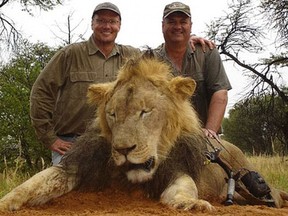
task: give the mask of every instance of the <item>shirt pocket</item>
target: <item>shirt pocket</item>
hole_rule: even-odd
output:
[[[70,87],[68,88],[66,93],[70,95],[67,97],[74,98],[86,98],[88,88],[91,84],[95,83],[96,78],[97,80],[97,76],[96,72],[70,72]]]
[[[94,82],[96,78],[97,75],[96,72],[70,72],[70,78],[71,82],[75,83],[76,82]]]

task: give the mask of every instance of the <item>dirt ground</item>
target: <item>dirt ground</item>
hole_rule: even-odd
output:
[[[266,216],[274,215],[281,216],[288,216],[288,207],[279,209],[266,207],[267,206],[238,206],[240,205],[225,206],[216,203],[212,203],[215,207],[215,211],[206,213],[193,211],[188,212],[172,209],[165,206],[156,201],[145,198],[141,193],[128,194],[122,191],[115,189],[109,189],[103,192],[87,193],[82,192],[82,193],[74,191],[59,198],[55,199],[44,205],[36,207],[26,208],[14,212],[0,213],[1,216],[54,216],[58,215],[69,216],[93,216],[97,215],[112,216],[112,215],[119,216],[140,216],[161,215],[165,216],[170,215],[182,216],[193,215],[199,216],[216,215],[222,215],[253,216],[257,215]]]

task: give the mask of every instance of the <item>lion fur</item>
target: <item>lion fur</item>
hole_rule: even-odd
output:
[[[169,130],[162,138],[166,143],[162,145],[174,145],[165,158],[164,162],[160,164],[152,180],[142,185],[149,195],[151,197],[159,198],[160,194],[175,177],[175,170],[187,172],[195,179],[199,179],[200,172],[204,163],[204,153],[205,144],[200,142],[201,138],[200,131],[200,125],[194,111],[192,112],[186,112],[190,119],[182,120],[174,120],[175,116],[180,116],[172,112]],[[67,171],[71,169],[77,170],[78,187],[82,189],[86,188],[97,190],[112,182],[113,182],[112,175],[109,171],[115,172],[115,168],[111,160],[111,147],[109,139],[111,133],[107,128],[107,123],[104,117],[104,113],[105,102],[98,103],[97,120],[93,122],[84,135],[78,139],[70,152],[66,154],[61,163]],[[101,84],[101,87],[105,89],[105,93],[89,94],[90,104],[104,97],[106,102],[118,88],[126,83],[129,83],[136,77],[142,76],[142,79],[148,79],[166,94],[172,96],[164,87],[168,85],[167,80],[173,79],[166,64],[154,60],[150,60],[148,65],[146,61],[136,61],[132,60],[120,71],[117,82]],[[179,89],[176,82],[169,85],[172,90]],[[185,88],[184,97],[190,96],[191,90]],[[184,109],[189,110],[193,109],[189,103],[185,103]],[[179,102],[173,102],[181,112],[182,107],[177,104],[184,104]],[[123,178],[123,174],[120,172],[117,177]],[[178,98],[171,98],[172,102],[178,100]],[[188,125],[186,130],[183,125],[183,122]],[[171,129],[175,130],[177,135],[174,135]],[[189,134],[190,130],[194,132],[193,135]],[[99,126],[101,129],[101,135],[99,135]],[[155,73],[155,71],[160,71],[163,73]],[[181,130],[183,135],[179,136]],[[124,181],[126,185],[130,183]],[[107,93],[108,88],[111,92]],[[188,124],[187,120],[191,120]],[[171,141],[175,140],[172,144]]]
[[[121,69],[116,81],[109,83],[95,84],[90,87],[88,93],[89,104],[97,105],[96,117],[89,125],[86,132],[78,138],[70,151],[66,153],[60,164],[40,172],[10,192],[0,200],[0,210],[16,210],[25,205],[35,205],[46,202],[48,197],[53,198],[67,193],[72,190],[101,190],[115,184],[128,190],[136,185],[145,191],[149,197],[162,200],[166,205],[187,210],[191,209],[212,210],[212,206],[206,200],[216,200],[221,203],[225,198],[227,188],[226,179],[228,174],[217,164],[205,164],[206,160],[204,152],[211,149],[201,129],[201,124],[190,102],[190,98],[195,90],[196,84],[191,78],[172,77],[170,69],[164,62],[154,59],[136,59],[128,61]],[[151,142],[157,143],[157,154],[151,159],[156,164],[146,167],[149,171],[155,169],[152,177],[148,176],[144,182],[132,183],[127,178],[129,163],[133,163],[140,158],[149,159],[143,156],[148,150],[155,153],[155,144],[145,144],[150,135],[157,136]],[[219,143],[212,139],[211,142],[215,147],[224,149],[221,154],[222,159],[228,162],[235,172],[242,167],[253,170],[253,166],[249,163],[240,149],[230,143],[223,140]],[[280,207],[285,204],[288,196],[286,192],[280,192],[272,187],[273,197],[276,201],[276,206]],[[127,161],[123,162],[124,158],[120,153],[128,151],[132,153],[139,151],[139,157],[136,153],[128,163],[129,154],[124,156]],[[147,151],[142,151],[137,144],[138,140],[142,142]],[[147,174],[139,171],[140,179]],[[154,115],[155,121],[149,121],[149,117]],[[160,129],[154,132],[153,127],[161,127]],[[140,129],[151,130],[147,133]],[[37,192],[33,185],[38,185]],[[135,127],[134,122],[142,128]],[[136,110],[140,107],[140,112]],[[139,136],[137,140],[134,136]],[[44,180],[47,184],[42,184]]]
[[[111,159],[111,145],[102,137],[98,137],[95,141],[95,134],[90,131],[78,139],[70,152],[66,154],[61,163],[64,170],[72,170],[76,173],[77,187],[80,190],[88,191],[86,190],[98,191],[110,186],[114,182],[118,182],[119,186],[126,188],[130,188],[134,186],[125,179],[125,174],[116,168]],[[199,181],[199,176],[204,165],[205,157],[203,151],[207,149],[205,145],[195,145],[193,137],[182,137],[172,149],[167,158],[158,168],[153,179],[140,185],[141,188],[152,198],[158,199],[166,187],[176,178],[175,174],[180,171],[190,174],[195,180]],[[198,158],[194,160],[193,158]]]

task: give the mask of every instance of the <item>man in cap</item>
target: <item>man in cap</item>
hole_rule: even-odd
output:
[[[58,164],[63,154],[70,149],[74,139],[85,132],[86,126],[93,117],[95,111],[95,107],[88,106],[86,102],[86,94],[88,86],[93,83],[107,82],[115,79],[119,68],[121,67],[127,58],[140,54],[140,50],[129,46],[114,43],[121,26],[121,13],[117,6],[109,2],[105,2],[97,5],[92,14],[91,29],[94,31],[88,41],[72,44],[65,47],[56,53],[40,74],[33,86],[30,99],[30,112],[32,123],[35,129],[38,139],[48,148],[52,151],[52,160],[53,164]]]
[[[93,32],[88,41],[72,44],[65,47],[56,53],[40,74],[33,86],[30,99],[31,100],[30,113],[32,122],[38,138],[45,146],[52,150],[52,160],[53,164],[57,164],[60,160],[62,155],[70,148],[74,139],[85,131],[86,125],[93,117],[95,108],[87,105],[86,98],[87,89],[90,84],[111,81],[116,78],[116,74],[126,58],[139,54],[141,50],[128,46],[121,45],[114,43],[121,26],[121,13],[117,6],[111,3],[107,2],[97,5],[92,15],[91,28]]]
[[[203,124],[203,130],[206,136],[214,138],[218,138],[217,134],[220,130],[228,99],[228,92],[231,88],[229,81],[224,69],[219,53],[217,49],[208,50],[204,53],[199,45],[197,43],[194,51],[190,48],[189,43],[190,34],[192,29],[192,25],[190,7],[180,2],[174,2],[165,6],[163,15],[162,30],[165,41],[166,42],[154,50],[154,54],[168,62],[173,69],[173,73],[176,77],[177,75],[192,77],[197,83],[196,91],[191,99],[193,105],[199,116],[199,117]]]

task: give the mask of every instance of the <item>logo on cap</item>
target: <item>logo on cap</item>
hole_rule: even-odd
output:
[[[173,3],[166,5],[164,10],[163,17],[164,18],[165,18],[171,14],[172,13],[177,12],[181,12],[185,14],[190,17],[191,17],[190,8],[189,6],[184,4],[180,2],[173,2]]]
[[[183,3],[177,2],[173,2],[175,3],[171,3],[171,4],[167,6],[170,10],[180,9],[184,10],[182,9],[185,9],[185,5],[181,4]]]

